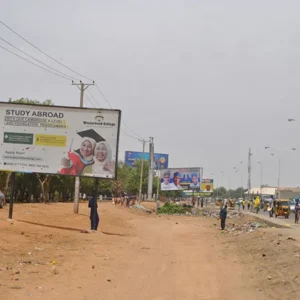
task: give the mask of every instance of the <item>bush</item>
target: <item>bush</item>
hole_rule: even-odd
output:
[[[182,205],[178,205],[168,202],[163,205],[163,206],[158,209],[157,213],[160,214],[185,214],[185,212],[188,211],[181,206]]]

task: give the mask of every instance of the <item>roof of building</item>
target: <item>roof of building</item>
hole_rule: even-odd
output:
[[[273,187],[263,187],[262,190],[259,186],[259,188],[253,188],[250,190],[250,194],[258,194],[262,193],[262,195],[275,195],[276,193],[277,188]],[[248,194],[248,191],[246,191],[245,194]]]

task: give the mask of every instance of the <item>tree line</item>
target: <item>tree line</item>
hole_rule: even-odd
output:
[[[13,196],[16,202],[38,202],[61,201],[72,201],[74,198],[75,177],[71,176],[27,173],[16,173],[15,187]],[[99,194],[110,196],[113,195],[119,195],[124,191],[132,195],[137,195],[139,191],[141,166],[141,161],[138,161],[136,167],[133,168],[120,161],[117,166],[118,180],[100,179],[98,188]],[[223,197],[239,198],[246,190],[237,189],[227,191],[223,186],[213,191],[213,197]],[[86,177],[82,177],[80,181],[80,194],[93,195],[93,191],[95,186],[95,182],[94,178]],[[6,196],[10,196],[10,184],[11,172],[0,172],[0,189]],[[10,102],[29,104],[54,105],[51,100],[39,101],[25,98],[15,100],[9,99]],[[146,195],[148,187],[148,179],[149,163],[145,160],[143,170],[142,193]],[[182,197],[182,191],[170,191],[161,193],[161,197],[170,198],[177,198]],[[157,193],[159,181],[154,173],[153,184],[153,193]]]
[[[15,187],[13,192],[13,196],[16,201],[23,202],[37,202],[41,201],[45,202],[57,200],[60,201],[71,201],[74,197],[75,177],[70,176],[27,173],[16,173]],[[138,162],[135,168],[130,167],[122,162],[119,162],[117,168],[118,176],[118,180],[100,179],[98,188],[99,194],[110,196],[113,195],[118,195],[125,190],[128,194],[137,195],[139,190],[141,166],[141,162]],[[95,187],[95,182],[94,178],[86,177],[82,177],[80,181],[80,194],[92,195]],[[10,196],[10,184],[11,172],[0,172],[0,190],[6,194],[6,196]],[[9,99],[9,102],[24,104],[55,105],[50,99],[43,101],[34,100],[26,98],[21,98],[15,100]],[[148,162],[144,162],[143,174],[142,191],[143,195],[147,192],[148,182],[148,176],[149,166]],[[153,193],[157,193],[157,177],[154,177],[153,184]]]

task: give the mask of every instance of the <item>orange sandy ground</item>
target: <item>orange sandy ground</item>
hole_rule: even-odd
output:
[[[80,212],[77,216],[72,213],[72,204],[20,204],[14,206],[14,222],[7,221],[8,206],[0,210],[0,299],[44,299],[106,299],[181,300],[185,299],[222,300],[296,299],[299,294],[300,275],[299,242],[287,237],[295,233],[290,229],[261,229],[253,233],[237,235],[220,232],[218,222],[215,218],[179,216],[159,216],[121,207],[114,206],[110,203],[99,204],[100,218],[100,233],[83,233],[89,226],[89,210],[86,203],[80,203]],[[227,222],[242,223],[246,220],[231,220]]]

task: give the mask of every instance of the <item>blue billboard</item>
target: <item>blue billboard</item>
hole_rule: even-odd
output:
[[[125,151],[125,164],[126,164],[132,167],[135,167],[138,160],[149,160],[149,153],[147,152],[141,152],[129,151]],[[160,169],[164,169],[168,168],[168,164],[169,156],[168,154],[154,153],[154,167],[155,169],[159,168]]]

